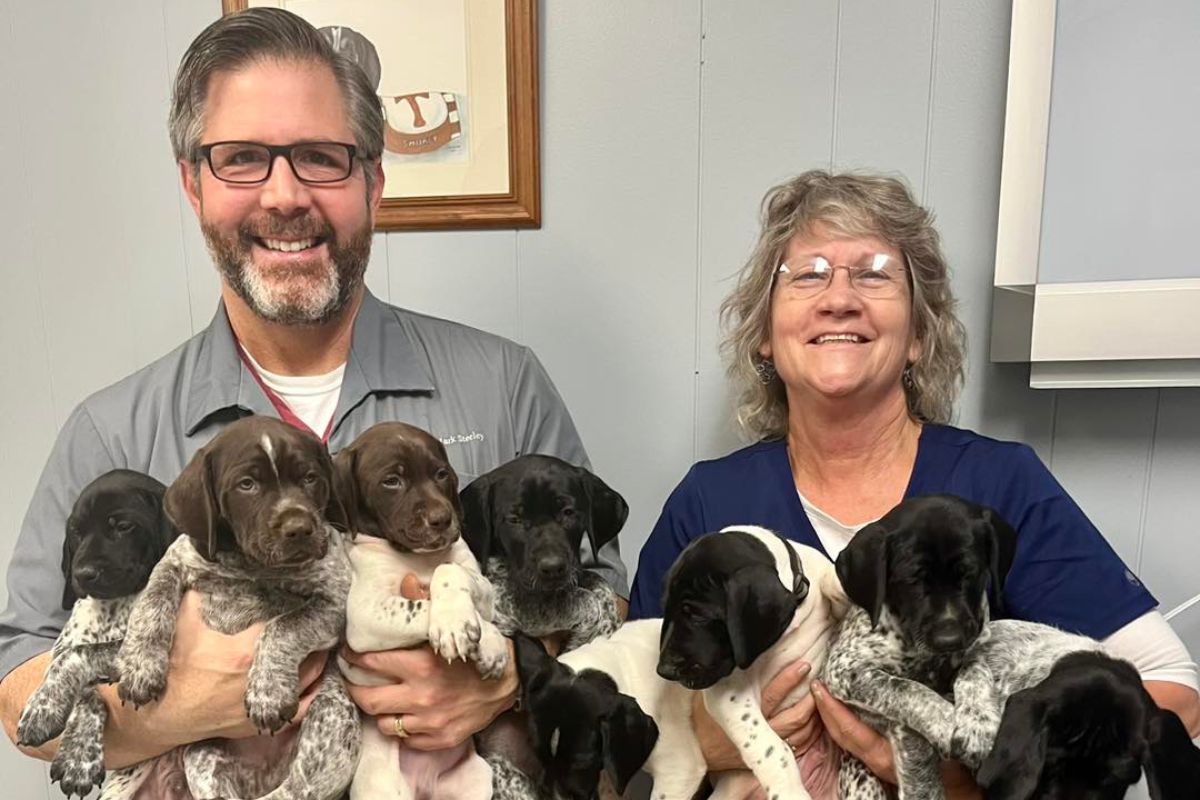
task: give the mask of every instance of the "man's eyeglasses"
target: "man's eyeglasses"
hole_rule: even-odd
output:
[[[792,263],[781,263],[773,278],[783,291],[798,297],[810,297],[818,295],[831,285],[835,272],[840,269],[846,269],[852,288],[865,297],[879,299],[896,297],[905,283],[905,268],[900,259],[887,254],[879,253],[868,255],[851,265],[834,265],[823,257],[819,256]]]
[[[199,146],[198,152],[208,164],[214,176],[223,181],[236,184],[250,184],[262,182],[269,178],[276,158],[283,155],[297,179],[308,184],[333,183],[347,179],[352,172],[356,149],[354,145],[337,142],[305,142],[288,145],[272,145],[243,141],[224,141]]]

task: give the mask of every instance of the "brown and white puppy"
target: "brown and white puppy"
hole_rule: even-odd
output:
[[[508,644],[493,623],[493,592],[461,535],[461,515],[457,479],[441,443],[428,433],[411,425],[395,422],[374,425],[335,457],[337,489],[354,541],[349,553],[352,575],[347,612],[347,643],[354,651],[367,652],[429,644],[442,658],[472,660],[484,677],[500,676],[508,662]],[[406,797],[455,798],[485,797],[491,784],[491,770],[468,742],[457,748],[430,753],[401,748],[397,737],[383,735],[374,719],[364,719],[362,751],[351,790],[351,798]],[[401,581],[411,572],[430,588],[430,600],[408,600],[400,595]],[[383,685],[388,679],[338,659],[344,675],[358,685]]]
[[[166,688],[176,614],[185,590],[201,591],[202,618],[212,629],[231,635],[261,621],[266,623],[249,670],[245,703],[248,716],[261,731],[277,732],[296,715],[299,699],[298,674],[300,662],[310,653],[335,646],[344,627],[349,568],[341,536],[325,521],[325,508],[331,499],[332,463],[321,441],[276,419],[254,416],[233,423],[197,452],[165,495],[165,510],[182,533],[156,567],[131,613],[128,631],[117,659],[121,700],[140,706],[160,699]],[[214,739],[187,747],[184,758],[190,790],[197,799],[258,796],[270,791],[273,799],[337,797],[350,781],[359,749],[358,713],[331,665],[322,679],[318,692],[296,736],[284,737],[286,747],[267,770],[239,762],[231,745]]]

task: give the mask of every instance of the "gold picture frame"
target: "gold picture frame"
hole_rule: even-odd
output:
[[[384,196],[376,221],[376,230],[408,230],[540,227],[540,165],[538,103],[537,0],[268,0],[221,0],[225,15],[252,6],[273,6],[291,10],[323,30],[333,43],[357,58],[376,82],[388,119],[383,164],[386,178]],[[400,13],[406,24],[395,24]]]

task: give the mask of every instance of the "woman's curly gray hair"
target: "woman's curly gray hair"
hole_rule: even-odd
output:
[[[916,203],[904,182],[887,176],[811,170],[767,191],[761,207],[761,231],[752,255],[739,272],[735,289],[721,304],[721,321],[725,335],[721,349],[727,360],[728,374],[739,391],[737,417],[742,430],[755,439],[775,438],[786,434],[788,411],[784,386],[779,379],[765,384],[759,380],[760,347],[770,336],[770,297],[775,273],[792,237],[810,235],[818,225],[823,233],[841,238],[875,237],[898,249],[906,258],[911,278],[913,319],[921,353],[908,370],[911,379],[904,382],[908,411],[917,421],[948,422],[964,377],[965,328],[955,314],[956,303],[950,288],[947,268],[931,212]]]

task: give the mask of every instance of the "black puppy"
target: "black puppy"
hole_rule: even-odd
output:
[[[578,672],[552,659],[537,639],[518,634],[514,638],[523,704],[527,712],[529,736],[542,771],[541,776],[529,775],[537,783],[547,787],[555,800],[591,800],[602,790],[602,774],[607,776],[610,790],[620,796],[654,749],[659,733],[657,725],[630,696],[619,692],[612,676],[595,669],[583,669]]]
[[[1000,609],[1003,584],[1016,552],[1016,532],[994,511],[951,495],[932,495],[905,500],[878,521],[858,532],[836,560],[837,573],[849,598],[860,607],[848,614],[831,649],[825,680],[834,694],[864,712],[865,719],[886,732],[893,745],[902,794],[923,797],[940,785],[937,754],[929,742],[910,728],[933,731],[938,741],[950,741],[953,708],[942,696],[949,694],[969,646],[977,639],[993,608]],[[878,796],[882,789],[858,759],[844,759],[839,779],[843,797]],[[987,601],[989,585],[995,600]]]
[[[108,712],[94,685],[117,680],[116,657],[135,597],[145,586],[154,567],[178,534],[163,511],[164,484],[144,474],[122,469],[108,472],[88,484],[77,499],[68,518],[64,537],[62,567],[64,577],[63,608],[73,611],[52,650],[52,659],[41,684],[29,699],[18,722],[18,741],[35,747],[63,733],[63,739],[51,767],[51,776],[66,794],[85,795],[104,778],[102,735]]]
[[[1060,658],[1043,682],[1013,694],[1006,703],[992,752],[984,761],[976,777],[988,800],[1015,800],[1063,798],[1088,798],[1092,800],[1120,800],[1145,769],[1150,795],[1155,800],[1180,800],[1200,797],[1200,751],[1191,742],[1181,721],[1174,713],[1157,707],[1132,665],[1096,652],[1078,652]]]
[[[463,506],[465,538],[496,590],[497,623],[505,632],[518,631],[540,638],[566,632],[565,651],[615,630],[619,624],[614,592],[600,577],[581,568],[579,554],[585,535],[594,553],[617,536],[629,513],[625,500],[593,474],[552,456],[524,455],[476,479],[459,494]]]

